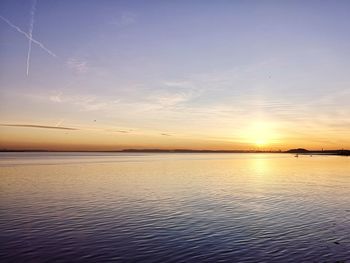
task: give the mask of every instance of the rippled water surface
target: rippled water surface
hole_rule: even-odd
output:
[[[1,153],[0,159],[0,262],[71,262],[75,261],[92,262],[288,262],[332,262],[341,261],[350,262],[350,158],[331,156],[301,156],[297,158],[287,154],[136,154],[60,153]]]

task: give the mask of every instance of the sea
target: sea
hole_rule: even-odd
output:
[[[211,153],[103,153],[13,152],[0,154],[0,262],[203,262],[350,262],[350,157],[319,155],[299,155],[298,159],[293,154]]]

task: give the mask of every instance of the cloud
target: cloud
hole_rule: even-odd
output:
[[[108,102],[99,100],[99,99],[94,96],[71,96],[73,97],[68,97],[65,99],[66,101],[78,106],[79,106],[81,111],[94,111],[105,110],[110,109],[110,106]]]
[[[193,88],[193,83],[190,81],[182,80],[184,81],[179,80],[181,81],[164,81],[163,84],[168,87],[183,88]]]
[[[120,16],[116,18],[115,17],[111,23],[112,24],[117,26],[122,27],[128,26],[136,23],[138,18],[137,14],[136,14],[132,12],[122,12]]]
[[[124,12],[121,16],[121,17],[120,21],[122,25],[130,25],[136,23],[137,19],[137,15],[135,13],[129,12]]]
[[[150,99],[156,103],[164,107],[170,106],[174,106],[180,103],[188,101],[192,96],[191,93],[181,92],[175,92],[171,93],[169,92],[165,92],[162,94],[154,95],[150,96]]]
[[[82,74],[87,73],[89,69],[88,64],[88,63],[86,60],[77,58],[69,58],[66,63],[69,69],[70,69],[77,74]]]
[[[80,111],[91,111],[106,110],[110,109],[111,105],[115,103],[108,101],[103,101],[94,96],[90,95],[83,96],[75,95],[65,95],[60,92],[49,96],[49,100],[56,103],[65,103],[73,105],[78,106]]]
[[[124,133],[129,133],[133,130],[109,130],[111,129],[105,131],[109,132]]]
[[[108,104],[104,102],[94,102],[94,100],[90,101],[83,102],[85,101],[79,102],[78,102],[75,104],[82,106],[82,111],[92,111],[107,110],[105,109],[109,108]]]
[[[20,124],[0,124],[0,126],[11,127],[29,128],[33,128],[48,129],[68,130],[78,130],[80,129],[68,127],[50,126],[42,125],[38,125]]]
[[[57,103],[61,103],[62,101],[62,93],[58,93],[58,94],[50,96],[49,99],[49,100]]]
[[[152,92],[147,98],[146,96],[146,102],[147,102],[160,106],[161,108],[172,107],[182,104],[200,96],[201,92],[191,81],[183,80],[177,81],[164,81],[160,83],[160,87]]]

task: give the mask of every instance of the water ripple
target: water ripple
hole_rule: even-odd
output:
[[[12,154],[7,162],[2,160],[0,190],[0,262],[70,262],[74,261],[89,262],[333,262],[350,260],[350,165],[348,159],[339,157],[288,158],[284,155],[219,155],[172,155],[122,156],[99,156],[88,163],[86,156],[52,156],[46,166],[36,153],[34,160],[27,154],[15,160]]]

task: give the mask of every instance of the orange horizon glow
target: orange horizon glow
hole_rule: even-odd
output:
[[[312,138],[304,137],[289,137],[277,132],[272,126],[265,123],[257,122],[248,126],[235,135],[235,139],[229,137],[229,135],[223,136],[213,136],[210,134],[167,134],[154,131],[144,131],[140,130],[126,133],[121,130],[109,130],[105,127],[101,128],[81,128],[74,130],[70,130],[50,128],[16,127],[1,127],[0,150],[42,150],[65,151],[108,151],[128,149],[157,149],[168,150],[179,149],[202,150],[240,150],[283,151],[295,148],[304,148],[310,150],[325,150],[346,149],[350,148],[350,144],[345,142],[344,144],[329,143]]]

